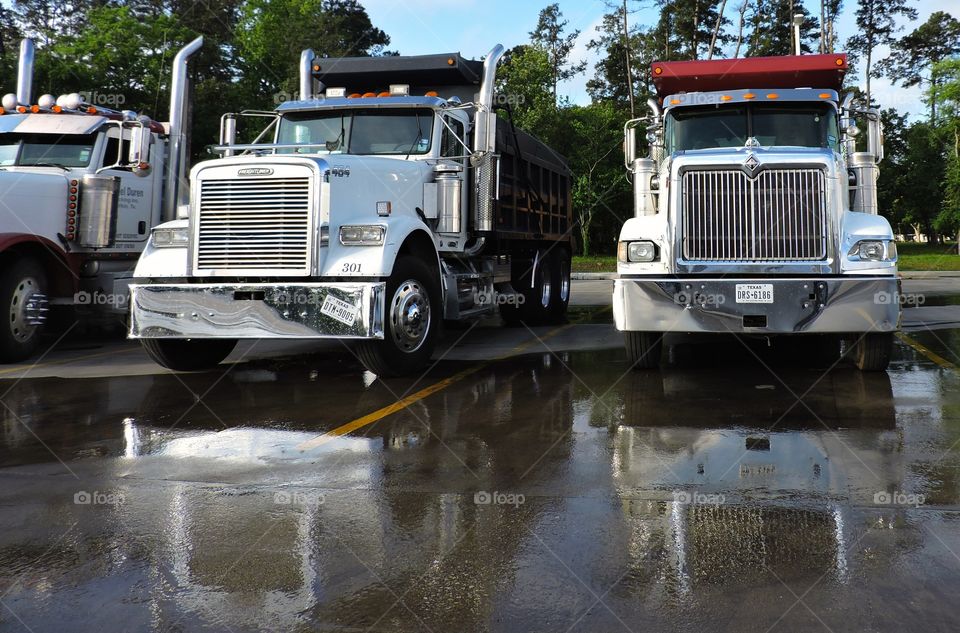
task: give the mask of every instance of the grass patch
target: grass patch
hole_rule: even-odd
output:
[[[957,253],[957,244],[953,242],[937,245],[909,242],[898,243],[899,263],[899,269],[905,271],[960,271],[960,257]],[[612,255],[599,255],[597,256],[574,256],[572,262],[572,272],[616,272],[616,257]]]
[[[616,272],[616,257],[611,255],[609,256],[574,256],[572,259],[572,272]]]

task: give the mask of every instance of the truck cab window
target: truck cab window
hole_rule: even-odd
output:
[[[91,159],[97,135],[16,134],[12,133],[0,136],[0,166],[32,166],[55,165],[69,168],[74,167],[86,167]]]
[[[748,138],[753,137],[763,146],[785,146],[839,149],[839,135],[837,119],[834,110],[825,104],[815,103],[809,104],[796,103],[792,104],[752,104],[748,106],[716,106],[681,108],[674,109],[666,118],[666,136],[667,152],[730,147],[742,147]]]
[[[118,138],[108,138],[107,141],[103,159],[101,166],[104,167],[113,165],[117,163],[119,157],[119,162],[122,164],[126,163],[126,160],[129,155],[129,151],[130,141],[125,139],[121,145]],[[118,156],[118,149],[122,152]]]
[[[426,108],[396,108],[392,109],[365,109],[320,111],[291,113],[284,116],[280,123],[277,140],[281,144],[297,144],[310,146],[301,148],[281,149],[279,153],[346,153],[362,155],[421,155],[429,152],[432,140],[434,110]]]
[[[452,133],[445,125],[442,129],[441,144],[441,157],[461,157],[465,155],[467,151],[462,143],[464,136],[464,127],[462,122],[456,119],[446,116],[445,121],[455,133]]]

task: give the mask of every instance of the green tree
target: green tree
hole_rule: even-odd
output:
[[[902,186],[905,193],[898,201],[903,211],[904,221],[926,234],[934,244],[939,240],[934,221],[940,214],[943,197],[942,185],[945,173],[945,158],[942,138],[935,127],[926,122],[917,122],[908,128],[905,134],[905,139],[907,148],[903,164],[908,167],[903,174]]]
[[[881,70],[895,81],[906,87],[927,83],[930,87],[928,102],[930,107],[930,122],[936,121],[937,107],[937,76],[930,71],[938,62],[960,54],[960,22],[945,12],[939,11],[932,14],[927,21],[912,32],[891,45],[891,55],[880,63]]]
[[[570,55],[580,31],[576,30],[563,34],[568,22],[563,20],[558,4],[554,3],[541,10],[536,27],[530,34],[531,42],[542,47],[547,53],[552,76],[552,94],[556,100],[558,83],[569,79],[583,72],[587,66],[585,61],[570,61]]]
[[[907,5],[907,0],[859,0],[856,14],[858,33],[847,40],[847,49],[865,58],[866,101],[871,104],[871,79],[876,76],[873,61],[874,50],[879,46],[888,45],[894,42],[894,34],[901,29],[896,22],[898,16],[909,19],[916,19],[917,11]]]
[[[238,65],[243,76],[244,88],[250,99],[248,106],[271,107],[281,100],[295,96],[298,88],[297,65],[301,51],[311,47],[319,57],[364,56],[382,54],[391,40],[381,29],[374,27],[365,9],[355,0],[245,0],[241,7],[236,39]]]
[[[931,100],[935,100],[941,104],[940,123],[939,127],[946,146],[946,164],[942,186],[944,196],[941,210],[936,219],[937,228],[942,232],[957,235],[960,250],[960,59],[956,57],[937,63],[930,72],[937,78],[929,90]]]
[[[805,53],[813,52],[812,44],[819,36],[818,22],[801,3],[790,0],[756,0],[756,7],[749,19],[751,31],[746,52],[746,56],[779,56],[794,54],[793,15],[800,14],[803,18],[800,29],[801,51]]]
[[[675,60],[690,59],[698,59],[704,56],[712,56],[718,53],[721,45],[731,40],[724,27],[730,24],[729,20],[722,16],[719,7],[721,3],[714,0],[661,0],[661,13],[656,29],[659,38],[666,42],[672,39],[666,35],[673,34],[673,43],[668,57]],[[715,41],[713,37],[715,30],[717,34]]]

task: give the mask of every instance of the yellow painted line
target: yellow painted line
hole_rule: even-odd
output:
[[[0,370],[0,375],[21,372],[29,372],[36,369],[76,362],[83,361],[98,357],[119,354],[139,350],[139,347],[132,347],[127,349],[106,351],[70,358],[55,360],[23,367],[14,367]]]
[[[503,354],[457,373],[382,408],[342,425],[315,438],[303,442],[295,448],[304,451],[319,447],[335,439],[376,422],[388,416],[403,410],[416,403],[458,382],[497,361],[503,360],[520,353],[532,345],[553,337],[579,323],[576,321],[553,329],[542,337],[530,339],[512,348]],[[596,312],[589,313],[587,317],[603,313],[611,309],[610,305]]]
[[[960,367],[939,355],[903,332],[898,332],[897,337],[930,360],[939,366],[949,369],[960,371]]]

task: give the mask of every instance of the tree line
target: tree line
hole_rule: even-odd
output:
[[[883,108],[887,151],[879,183],[881,209],[901,234],[925,234],[933,240],[960,232],[960,22],[946,12],[937,12],[918,25],[915,4],[909,0],[860,0],[846,9],[855,12],[858,32],[843,42],[834,30],[845,0],[822,0],[814,14],[799,0],[658,0],[656,22],[644,25],[636,18],[650,0],[607,0],[607,11],[587,45],[599,60],[591,66],[572,55],[580,32],[570,28],[557,3],[544,6],[526,41],[510,47],[502,66],[499,89],[516,124],[532,132],[568,158],[574,175],[573,194],[580,250],[588,254],[613,252],[620,225],[632,212],[632,193],[624,172],[621,145],[624,121],[645,114],[645,101],[655,93],[648,72],[652,61],[791,54],[795,46],[791,16],[802,14],[799,44],[804,53],[846,51],[865,77],[861,91],[854,72],[848,74],[849,88],[861,103],[874,103],[871,80],[885,76],[901,87],[922,86],[928,111],[912,122],[893,107]],[[34,93],[84,92],[96,104],[135,110],[163,120],[167,115],[170,63],[179,46],[202,34],[206,44],[192,64],[193,155],[202,158],[202,147],[216,140],[221,112],[233,109],[272,109],[280,100],[297,97],[297,60],[304,47],[328,57],[391,55],[389,34],[374,24],[359,0],[60,0],[18,0],[0,6],[0,71],[14,90],[19,38],[33,36],[38,46]],[[578,106],[558,94],[564,81],[586,73],[590,103]],[[892,51],[880,59],[879,50]]]

